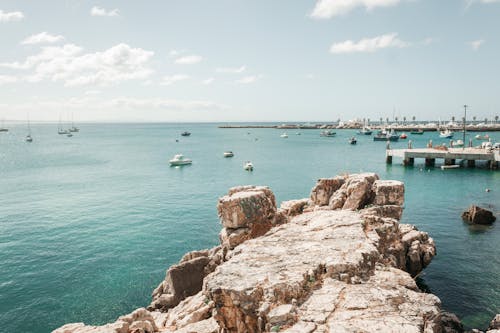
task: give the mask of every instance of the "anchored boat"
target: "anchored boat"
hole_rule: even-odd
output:
[[[180,154],[176,154],[169,162],[171,166],[178,166],[192,164],[192,160],[184,157],[184,155]]]

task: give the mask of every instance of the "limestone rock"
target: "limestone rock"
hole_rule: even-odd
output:
[[[440,317],[440,321],[443,328],[443,333],[462,333],[464,332],[464,328],[458,317],[455,314],[447,312],[441,312]]]
[[[482,208],[474,205],[470,206],[472,207],[469,207],[468,211],[463,212],[462,217],[465,221],[474,224],[478,224],[487,225],[491,224],[495,222],[496,218],[491,211]]]
[[[286,201],[282,202],[280,208],[286,216],[291,217],[293,217],[302,213],[307,206],[309,206],[309,199],[305,198],[306,199],[294,200]]]
[[[399,205],[385,205],[381,206],[375,205],[377,206],[370,206],[361,210],[361,214],[366,216],[371,215],[373,215],[381,217],[387,217],[399,220],[401,219],[403,211],[403,208]]]
[[[343,184],[346,178],[342,176],[337,176],[333,178],[323,178],[318,180],[315,186],[312,190],[310,196],[311,200],[313,204],[321,206],[328,205],[331,197],[333,193],[339,189]]]
[[[374,205],[403,205],[404,201],[404,185],[402,182],[393,180],[376,180],[373,184],[374,199],[373,202]]]
[[[332,209],[337,209],[341,208],[345,210],[355,210],[363,208],[372,201],[373,195],[372,187],[374,182],[378,179],[378,175],[371,173],[364,173],[360,174],[353,174],[348,177],[341,186],[331,197],[329,201],[329,207]]]
[[[500,314],[497,314],[494,318],[490,323],[488,330],[500,329]]]

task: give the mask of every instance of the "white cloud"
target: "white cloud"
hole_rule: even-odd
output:
[[[316,78],[316,76],[314,75],[315,74],[309,73],[305,75],[305,78],[309,80],[312,80]]]
[[[119,16],[119,10],[117,9],[107,10],[103,8],[97,6],[93,6],[90,12],[90,14],[93,16],[101,16],[114,17]]]
[[[111,100],[104,105],[107,106],[122,109],[158,109],[178,111],[189,110],[217,110],[227,108],[224,106],[210,101],[190,100],[183,100],[167,99],[155,98],[149,99],[133,98],[119,97]]]
[[[314,8],[311,14],[311,17],[321,19],[325,19],[346,14],[352,10],[358,7],[364,7],[368,10],[371,10],[377,7],[385,7],[394,6],[400,3],[400,0],[317,0]]]
[[[160,84],[163,85],[171,85],[177,82],[189,79],[190,77],[190,76],[183,74],[176,74],[174,75],[168,76],[164,76]]]
[[[476,51],[484,44],[485,40],[481,39],[473,41],[472,41],[468,43],[474,51]]]
[[[0,67],[28,71],[30,73],[22,75],[22,80],[29,82],[39,82],[43,80],[49,80],[55,82],[63,82],[66,86],[87,85],[111,85],[123,81],[148,78],[153,71],[147,66],[154,52],[138,48],[133,48],[126,44],[121,43],[102,52],[88,53],[83,53],[83,48],[72,44],[57,46],[43,47],[39,54],[27,57],[23,62],[0,63]]]
[[[20,44],[27,45],[39,44],[48,43],[56,43],[64,40],[64,37],[60,35],[52,35],[46,32],[41,32],[41,33],[30,36],[25,39]]]
[[[204,80],[203,79],[202,84],[207,85],[211,84],[216,79],[212,78],[208,78]]]
[[[262,75],[250,75],[252,76],[247,76],[240,79],[236,80],[236,83],[243,84],[249,84],[254,83],[262,78]]]
[[[19,11],[11,12],[5,12],[2,10],[0,10],[0,22],[8,22],[19,21],[23,19],[24,18],[24,14],[23,13]]]
[[[102,92],[98,90],[87,90],[89,91],[85,91],[84,95],[89,96],[98,95]]]
[[[187,55],[189,56],[184,56],[176,59],[175,62],[177,64],[182,64],[186,65],[195,64],[200,62],[204,59],[201,56],[197,55]]]
[[[235,67],[231,67],[217,68],[215,72],[224,73],[236,74],[244,72],[246,70],[246,66],[244,64],[243,66],[234,68]]]
[[[16,76],[4,75],[0,75],[0,85],[12,83],[14,83],[18,81],[18,78]]]
[[[330,48],[330,52],[334,54],[338,54],[360,52],[374,52],[381,49],[388,48],[395,48],[393,47],[401,48],[406,47],[410,45],[410,43],[401,40],[397,38],[397,33],[391,33],[371,38],[364,38],[357,42],[351,40],[347,40],[343,42],[338,43],[334,43]]]
[[[174,49],[169,52],[169,56],[174,57],[179,55],[185,52],[185,50],[180,50]]]

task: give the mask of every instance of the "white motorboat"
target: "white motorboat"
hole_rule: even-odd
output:
[[[225,151],[223,154],[223,156],[227,158],[228,157],[233,157],[234,155],[235,154],[231,151]]]
[[[454,134],[453,133],[453,132],[448,129],[443,130],[445,131],[440,131],[440,138],[452,138]]]
[[[279,136],[282,138],[288,138],[288,134],[285,132]]]
[[[246,163],[245,161],[244,168],[243,166],[244,170],[250,171],[253,171],[254,166],[253,166],[252,162],[248,161]]]
[[[184,155],[180,154],[178,154],[174,156],[169,162],[171,166],[178,166],[192,164],[192,160],[184,157]]]
[[[475,137],[475,139],[480,140],[488,140],[490,138],[488,134],[484,135],[477,134]]]
[[[463,147],[464,145],[464,144],[463,140],[459,139],[455,141],[453,141],[453,147]]]
[[[453,169],[460,168],[460,165],[456,164],[452,165],[442,165],[441,168],[443,170],[449,169]]]
[[[31,135],[27,134],[29,135],[27,135],[25,140],[27,140],[25,141],[30,143],[33,142],[33,137],[32,139]]]
[[[325,137],[334,137],[336,134],[337,133],[330,130],[325,130],[320,133],[320,136]]]

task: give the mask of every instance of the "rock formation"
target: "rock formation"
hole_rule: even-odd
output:
[[[474,205],[473,205],[469,207],[468,211],[463,212],[462,215],[462,219],[467,222],[474,224],[489,225],[493,223],[496,219],[496,218],[491,211],[485,209]]]
[[[115,323],[97,327],[69,323],[53,333],[110,333],[195,332],[199,333],[268,332],[308,333],[315,332],[462,332],[463,328],[456,316],[442,312],[439,299],[434,295],[420,292],[413,278],[428,264],[436,253],[433,239],[411,225],[400,224],[404,194],[404,183],[380,180],[376,174],[354,174],[319,180],[311,192],[310,198],[284,202],[277,210],[274,194],[266,187],[249,186],[233,188],[219,200],[217,207],[223,229],[220,235],[221,245],[209,250],[195,251],[186,254],[179,263],[169,268],[165,278],[153,293],[153,301],[147,310],[139,309],[127,316],[120,317]]]

